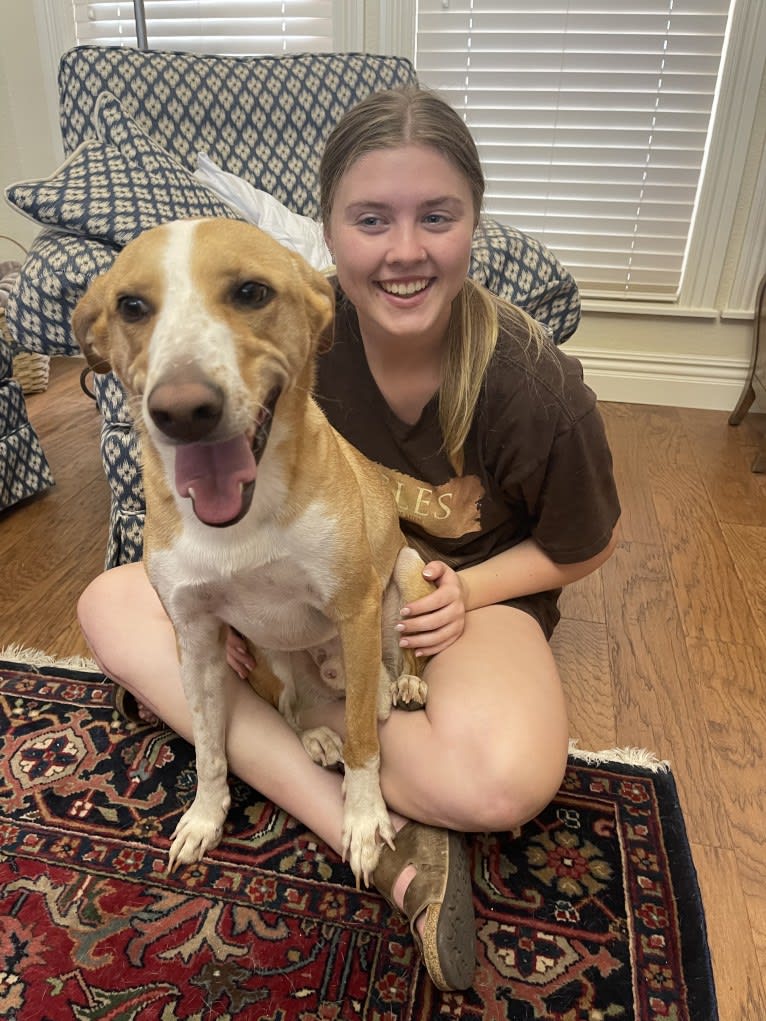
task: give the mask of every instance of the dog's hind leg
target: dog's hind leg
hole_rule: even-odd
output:
[[[280,652],[262,652],[261,656],[264,661],[267,673],[272,678],[271,687],[276,683],[280,689],[279,698],[271,700],[300,739],[306,752],[313,761],[325,768],[343,763],[343,741],[338,733],[326,725],[304,729],[301,723],[301,710],[319,700],[326,700],[321,686],[313,676],[321,672],[317,659],[323,659],[319,646],[306,651]],[[339,675],[343,675],[339,642],[331,639],[326,645],[336,654],[339,666]]]

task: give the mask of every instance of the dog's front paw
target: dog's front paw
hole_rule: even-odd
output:
[[[382,842],[394,847],[395,831],[380,790],[377,761],[366,766],[355,769],[346,768],[343,785],[344,795],[344,814],[342,840],[342,858],[348,861],[359,887],[361,878],[368,887],[372,874],[378,863]]]
[[[304,748],[312,760],[319,765],[329,767],[343,762],[343,744],[339,735],[329,727],[322,726],[303,731],[300,735]]]
[[[426,681],[416,675],[402,674],[395,680],[391,682],[391,698],[394,706],[405,707],[411,709],[419,709],[425,706],[427,699],[428,686]]]
[[[357,889],[362,879],[366,887],[370,885],[372,875],[378,863],[383,842],[387,843],[390,847],[394,848],[395,831],[385,807],[380,815],[371,813],[369,818],[349,819],[347,814],[344,820],[343,835],[343,859],[348,862],[356,881]]]
[[[195,803],[182,816],[172,836],[172,842],[169,854],[168,873],[172,873],[180,865],[191,864],[201,859],[206,852],[218,845],[222,835],[225,812],[216,818],[212,818]]]

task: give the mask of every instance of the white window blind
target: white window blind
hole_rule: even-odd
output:
[[[545,241],[574,275],[583,293],[592,297],[672,300],[678,295],[705,157],[729,14],[729,0],[532,0],[417,0],[416,64],[420,80],[440,91],[465,118],[477,142],[487,179],[486,212]]]
[[[148,45],[152,50],[173,50],[234,55],[258,55],[303,52],[329,52],[335,49],[334,0],[145,0],[145,11]],[[136,33],[133,3],[102,0],[73,0],[77,43],[136,46]]]

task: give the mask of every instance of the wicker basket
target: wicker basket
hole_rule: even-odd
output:
[[[25,352],[20,352],[13,357],[12,366],[12,375],[19,383],[25,395],[42,392],[47,389],[49,382],[50,357],[41,353]],[[5,309],[0,306],[0,343],[6,343],[10,345],[12,341],[7,328],[5,317]]]
[[[41,393],[47,389],[49,381],[50,360],[49,356],[39,353],[21,351],[13,357],[12,375],[20,385],[24,394]],[[20,263],[2,263],[2,278],[0,282],[0,343],[6,343],[13,347],[13,342],[6,322],[5,301],[20,267]],[[4,235],[0,235],[3,240],[11,241],[24,251],[23,246]]]

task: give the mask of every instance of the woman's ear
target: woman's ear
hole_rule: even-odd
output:
[[[327,226],[324,226],[323,233],[325,244],[334,263],[334,259],[335,260],[331,235]]]

